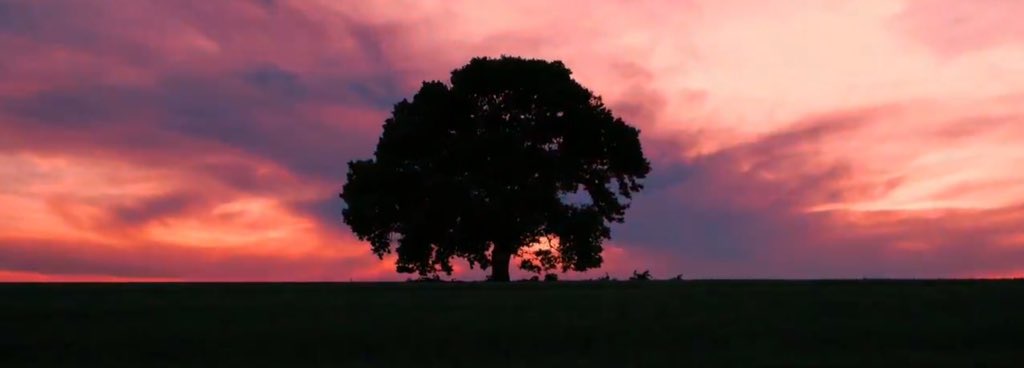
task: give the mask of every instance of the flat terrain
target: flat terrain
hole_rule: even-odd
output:
[[[911,367],[1024,366],[1024,281],[665,281],[661,282],[585,282],[489,284],[475,283],[253,284],[0,284],[0,367],[96,366],[167,367],[175,366],[286,367],[609,367],[760,366]]]

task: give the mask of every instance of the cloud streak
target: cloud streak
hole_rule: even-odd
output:
[[[0,280],[297,280],[398,279],[387,260],[379,261],[341,224],[337,193],[344,180],[345,161],[369,156],[392,104],[410,95],[422,80],[446,79],[448,72],[474,56],[508,54],[564,60],[581,82],[602,95],[613,110],[638,127],[655,171],[622,225],[615,227],[605,270],[623,278],[633,269],[651,268],[659,276],[724,277],[1003,277],[1024,275],[1024,177],[1017,168],[1024,158],[1024,37],[1008,14],[1017,14],[1015,2],[868,1],[832,2],[755,1],[523,2],[484,1],[351,3],[282,0],[226,2],[0,2],[0,47],[17,52],[0,63]],[[474,278],[480,273],[461,269],[456,277]]]

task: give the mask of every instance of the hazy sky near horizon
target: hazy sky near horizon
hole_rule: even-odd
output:
[[[370,156],[392,104],[411,95],[423,80],[446,80],[449,72],[475,56],[515,55],[564,61],[579,82],[600,94],[617,115],[639,128],[654,171],[607,248],[605,272],[622,277],[634,269],[650,269],[656,277],[733,278],[984,277],[1024,276],[1024,26],[1024,0],[957,0],[427,1],[262,0],[258,1],[0,1],[0,168],[0,280],[350,280],[403,279],[388,260],[378,261],[339,219],[346,161]],[[456,277],[479,277],[461,270]]]

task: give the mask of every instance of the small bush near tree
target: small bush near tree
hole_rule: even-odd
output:
[[[647,270],[646,270],[641,273],[638,273],[635,269],[632,276],[628,279],[631,281],[648,281],[652,279],[651,273]]]

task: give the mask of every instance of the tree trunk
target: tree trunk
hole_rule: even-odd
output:
[[[492,271],[489,281],[498,282],[506,282],[510,281],[509,265],[511,258],[511,253],[504,250],[499,250],[499,247],[495,247],[492,253],[492,259],[491,263]]]

